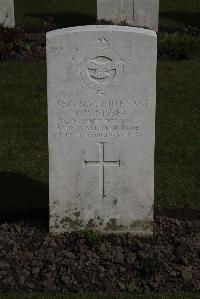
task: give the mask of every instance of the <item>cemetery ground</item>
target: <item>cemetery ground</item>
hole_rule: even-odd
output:
[[[181,294],[173,295],[175,294],[167,295],[160,295],[162,294],[156,295],[150,295],[142,296],[136,295],[135,294],[134,298],[132,294],[122,295],[124,294],[116,295],[102,295],[100,294],[95,296],[90,294],[86,295],[64,295],[58,294],[60,295],[54,294],[33,294],[23,293],[25,294],[20,294],[12,295],[14,294],[6,295],[0,295],[0,299],[197,299],[199,298],[197,294],[188,294],[190,293],[185,294]]]
[[[199,200],[200,196],[199,179],[200,162],[199,157],[200,140],[199,119],[200,70],[199,39],[199,19],[200,5],[198,0],[175,1],[171,0],[161,0],[161,30],[157,79],[157,105],[155,171],[155,203],[156,207],[155,230],[155,238],[141,239],[128,236],[107,236],[103,238],[94,232],[88,232],[77,234],[66,234],[62,237],[51,237],[48,233],[48,162],[47,127],[46,70],[44,37],[36,38],[37,48],[32,56],[33,43],[28,40],[21,54],[17,43],[17,54],[0,61],[0,82],[1,98],[0,121],[1,132],[0,139],[0,215],[1,219],[0,234],[1,243],[0,264],[1,270],[0,289],[7,291],[68,291],[72,292],[87,291],[122,292],[160,292],[160,295],[146,295],[137,298],[162,298],[161,292],[192,292],[200,290],[200,253],[199,249],[200,241]],[[62,27],[95,23],[95,1],[90,0],[63,1],[38,1],[16,0],[16,21],[24,30],[36,33]],[[195,294],[163,296],[163,299],[198,298]],[[39,295],[26,295],[15,295],[19,298],[39,298]],[[130,298],[124,294],[112,298]],[[47,294],[40,298],[51,298]],[[1,295],[3,299],[10,295]],[[55,294],[52,298],[61,298]],[[90,298],[90,294],[84,298]]]
[[[181,294],[173,295],[174,294],[168,295],[155,295],[151,295],[141,296],[137,295],[133,297],[133,295],[132,294],[126,295],[121,294],[119,295],[102,295],[100,294],[95,296],[95,295],[68,295],[64,295],[58,294],[60,295],[46,294],[29,294],[25,293],[27,294],[20,294],[12,295],[14,294],[6,295],[0,295],[0,299],[195,299],[199,298],[197,294],[188,294],[190,293],[185,294]]]

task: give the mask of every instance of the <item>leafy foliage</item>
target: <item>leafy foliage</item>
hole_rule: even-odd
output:
[[[46,45],[45,44],[45,34],[41,33],[35,34],[29,34],[20,29],[16,28],[10,28],[4,27],[0,24],[0,58],[1,60],[17,58],[21,58],[34,57],[40,59],[44,59],[46,51],[45,50]]]
[[[19,29],[15,28],[11,28],[5,27],[1,24],[0,25],[0,58],[7,58],[11,56],[13,52],[19,52],[21,48],[23,41],[23,32]]]
[[[85,236],[86,241],[90,247],[94,248],[98,248],[101,242],[101,238],[102,239],[100,235],[97,232],[90,230],[88,232],[87,230],[84,234],[84,238]]]

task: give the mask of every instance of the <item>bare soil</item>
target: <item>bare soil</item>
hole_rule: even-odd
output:
[[[111,293],[127,291],[140,293],[151,292],[196,292],[200,290],[200,226],[199,213],[197,212],[192,215],[186,212],[181,216],[186,219],[169,218],[161,211],[160,216],[155,216],[154,236],[149,238],[142,238],[134,237],[128,234],[119,236],[113,235],[102,236],[97,244],[91,243],[84,233],[67,233],[56,236],[49,234],[47,228],[28,223],[15,223],[11,224],[5,223],[0,225],[0,291],[27,291],[44,292],[48,291],[89,292],[104,292]]]

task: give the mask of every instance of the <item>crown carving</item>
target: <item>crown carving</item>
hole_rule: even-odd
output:
[[[99,37],[101,38],[97,39],[96,44],[96,48],[101,49],[105,49],[109,48],[109,42],[103,37]]]

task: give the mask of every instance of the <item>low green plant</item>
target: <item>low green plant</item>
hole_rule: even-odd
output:
[[[14,57],[19,54],[20,55],[27,54],[31,53],[34,49],[36,42],[32,41],[29,40],[29,38],[24,31],[18,28],[12,28],[4,27],[4,26],[0,24],[0,59],[3,60],[10,59],[8,58]]]
[[[27,52],[31,52],[32,47],[32,43],[30,42],[25,42],[24,46],[24,50]]]
[[[90,247],[94,248],[98,248],[100,245],[102,238],[102,236],[101,236],[96,232],[92,230],[88,230],[90,231],[85,231],[84,236],[87,243]]]
[[[0,59],[4,59],[10,56],[13,51],[18,52],[21,47],[21,45],[23,38],[23,32],[20,30],[21,29],[4,27],[3,24],[0,24]]]

